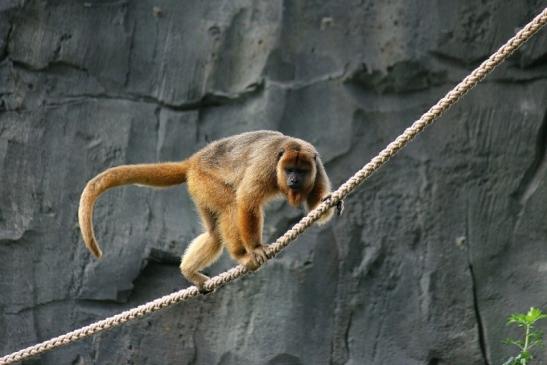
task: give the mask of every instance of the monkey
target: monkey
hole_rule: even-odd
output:
[[[86,185],[81,196],[78,212],[79,225],[85,246],[98,259],[102,253],[95,236],[92,222],[94,205],[99,196],[107,190],[118,186],[132,184],[156,187],[165,187],[185,183],[202,221],[203,232],[191,241],[183,254],[180,266],[182,275],[201,290],[209,277],[200,272],[217,260],[225,247],[233,259],[253,272],[267,259],[262,237],[264,218],[263,209],[266,203],[277,197],[285,197],[290,205],[297,207],[305,205],[309,211],[331,196],[331,184],[319,155],[313,145],[301,139],[290,137],[275,131],[254,131],[240,134],[214,141],[183,161],[118,166],[108,169],[91,179]],[[320,225],[330,220],[336,208],[332,207],[317,220]],[[341,214],[344,205],[341,201],[336,207],[337,213]]]

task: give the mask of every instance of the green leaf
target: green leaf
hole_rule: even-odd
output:
[[[527,314],[525,315],[527,323],[532,324],[541,319],[543,319],[547,318],[547,314],[543,314],[541,310],[537,308],[531,307]]]
[[[514,313],[509,316],[507,322],[508,325],[516,325],[519,327],[525,327],[524,331],[526,333],[523,340],[506,339],[504,343],[516,346],[520,349],[520,353],[515,357],[509,359],[502,365],[528,365],[533,358],[532,353],[529,351],[534,347],[543,345],[543,332],[534,329],[534,324],[539,320],[547,318],[547,314],[543,313],[540,309],[532,307],[527,313]]]
[[[508,338],[503,341],[504,344],[514,345],[520,348],[521,350],[524,346],[524,342],[522,341],[510,339]]]
[[[527,365],[532,358],[531,354],[527,351],[523,351],[525,352],[521,352],[515,359],[515,360],[514,364],[519,365]]]
[[[532,341],[537,342],[541,342],[543,338],[543,333],[539,331],[530,331],[529,336],[529,340]]]
[[[519,313],[514,313],[513,315],[512,313],[508,319],[507,325],[508,324],[516,324],[520,327],[527,325],[527,318],[525,314]]]

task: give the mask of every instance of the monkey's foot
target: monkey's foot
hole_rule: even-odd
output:
[[[202,295],[206,295],[214,293],[217,290],[215,289],[206,289],[205,286],[205,282],[210,278],[205,275],[201,274],[203,277],[207,278],[207,279],[201,282],[194,282],[194,283],[198,289],[199,293]]]
[[[210,279],[209,278],[209,277],[197,271],[191,271],[182,267],[182,264],[181,267],[181,272],[182,274],[186,279],[187,280],[192,283],[197,287],[201,294],[207,294],[211,292],[211,290],[206,290],[204,287],[205,282]]]
[[[201,295],[206,295],[214,293],[217,290],[215,289],[205,289],[205,287],[203,286],[197,286],[198,290]]]

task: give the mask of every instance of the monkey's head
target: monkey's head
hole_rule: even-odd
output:
[[[286,196],[289,203],[295,207],[300,205],[306,200],[307,196],[313,189],[316,177],[317,171],[316,163],[317,153],[314,149],[295,142],[291,142],[280,149],[278,153],[277,176],[277,181],[280,191]]]

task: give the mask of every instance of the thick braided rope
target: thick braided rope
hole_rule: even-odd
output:
[[[496,67],[524,43],[547,22],[547,7],[543,11],[447,94],[432,107],[352,177],[332,194],[330,199],[321,204],[302,219],[268,248],[267,255],[270,260],[275,256],[330,208],[343,199],[374,172],[376,171],[426,127],[441,115]],[[102,331],[107,330],[172,305],[200,295],[199,290],[194,286],[187,288],[160,298],[137,307],[65,334],[26,348],[0,358],[0,365],[7,365],[70,343]],[[205,282],[205,289],[211,291],[246,274],[247,270],[243,266],[239,265]]]

